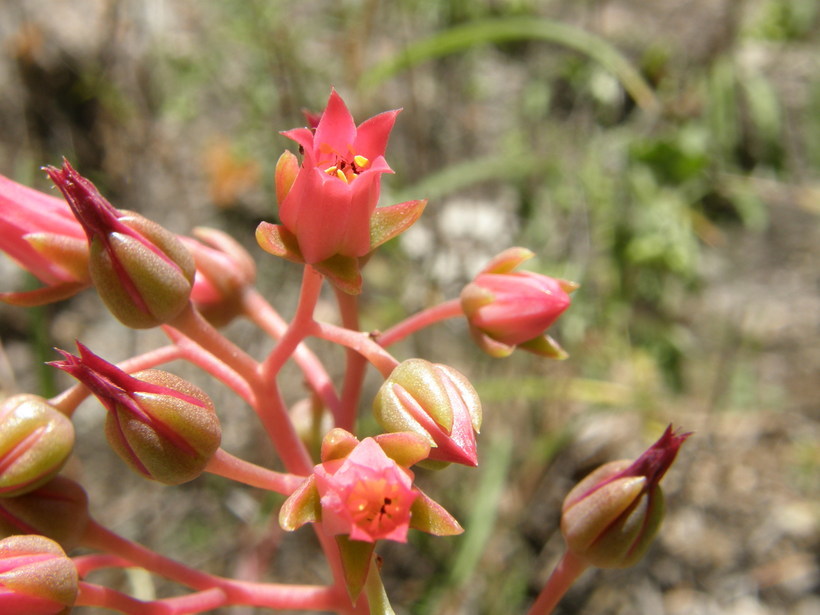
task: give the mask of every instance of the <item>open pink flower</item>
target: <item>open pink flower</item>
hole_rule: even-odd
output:
[[[304,156],[301,168],[280,207],[280,215],[283,225],[296,236],[300,250],[306,262],[312,264],[339,254],[350,257],[361,257],[371,251],[370,220],[379,199],[381,173],[392,172],[383,156],[398,110],[388,111],[372,117],[357,127],[343,100],[334,89],[314,131],[309,128],[298,128],[282,133],[300,145]]]
[[[0,249],[46,285],[43,289],[26,293],[2,293],[0,297],[7,302],[25,305],[36,305],[67,298],[90,284],[88,269],[88,247],[82,227],[74,217],[69,206],[65,201],[19,184],[0,174]]]
[[[412,474],[386,455],[383,449],[371,438],[364,438],[346,458],[329,461],[315,467],[316,485],[321,498],[322,520],[330,534],[346,534],[353,540],[372,542],[383,538],[405,543],[411,515],[411,506],[419,494],[412,486]]]

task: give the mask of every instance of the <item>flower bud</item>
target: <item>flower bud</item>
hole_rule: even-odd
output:
[[[509,356],[517,346],[540,355],[552,358],[565,358],[566,354],[555,341],[543,334],[570,305],[568,293],[578,287],[573,283],[530,272],[511,272],[517,265],[533,256],[531,251],[521,248],[510,248],[493,259],[461,293],[461,305],[469,324],[471,333],[482,350],[495,357]]]
[[[35,490],[16,497],[0,498],[0,538],[20,534],[41,534],[57,542],[66,551],[70,551],[80,544],[89,522],[88,499],[84,489],[77,483],[65,477],[58,475],[49,482]]]
[[[422,359],[410,359],[397,366],[379,389],[374,401],[374,414],[380,425],[388,432],[411,431],[424,437],[432,447],[429,459],[444,462],[453,462],[473,466],[477,466],[477,453],[475,435],[480,429],[482,418],[481,403],[475,390],[465,376],[451,367],[439,364],[434,364]]]
[[[0,497],[16,496],[32,490],[45,483],[58,473],[72,451],[74,440],[74,430],[71,421],[42,398],[34,395],[17,395],[5,400],[0,406]]]
[[[651,543],[660,526],[664,511],[664,501],[659,482],[675,458],[680,446],[691,434],[675,434],[670,426],[659,440],[634,462],[626,460],[611,462],[600,467],[575,486],[565,498],[562,510],[561,528],[569,551],[587,564],[603,568],[625,568],[633,565],[641,559]]]
[[[158,370],[147,370],[130,375],[92,353],[79,342],[80,358],[59,350],[66,360],[49,363],[69,373],[91,390],[108,410],[105,429],[109,443],[118,455],[139,474],[165,484],[179,484],[192,480],[201,474],[221,443],[221,428],[210,398],[194,385],[170,373]]]
[[[194,229],[193,233],[198,240],[185,237],[180,238],[193,255],[196,265],[196,274],[191,299],[198,311],[213,325],[217,327],[225,326],[243,312],[243,292],[254,283],[256,272],[255,264],[249,253],[231,237],[219,230],[201,227]]]
[[[4,252],[46,285],[34,291],[0,293],[0,300],[11,304],[27,306],[44,304],[68,298],[91,284],[88,269],[88,247],[82,227],[77,221],[65,201],[18,184],[0,174],[0,251]]]
[[[97,190],[91,182],[77,173],[65,160],[62,169],[47,167],[46,172],[64,195],[75,216],[84,228],[89,244],[89,272],[99,294],[110,311],[125,325],[137,329],[153,327],[170,321],[187,306],[194,279],[195,267],[193,257],[175,235],[161,226],[135,213],[115,209]]]
[[[78,591],[79,578],[75,564],[54,541],[39,535],[17,535],[0,540],[0,611],[5,615],[63,615],[68,613],[75,602]]]

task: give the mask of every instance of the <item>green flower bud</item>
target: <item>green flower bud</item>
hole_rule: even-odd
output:
[[[49,363],[70,373],[92,391],[108,410],[105,429],[109,443],[122,459],[138,473],[148,478],[166,484],[179,484],[192,480],[202,473],[221,442],[221,428],[210,398],[196,386],[170,373],[158,370],[147,370],[130,375],[95,355],[79,342],[80,357],[59,350],[66,360]]]
[[[170,321],[187,306],[194,281],[195,267],[193,257],[175,235],[158,224],[132,212],[120,211],[119,221],[132,232],[114,232],[91,240],[89,266],[90,274],[100,296],[111,312],[125,325],[137,329],[150,328]]]
[[[0,538],[21,534],[40,534],[57,542],[65,551],[69,551],[79,545],[89,522],[88,499],[84,490],[78,483],[59,475],[49,482],[35,490],[17,497],[0,498]]]
[[[604,568],[624,568],[634,565],[642,558],[660,527],[664,512],[663,494],[658,483],[676,457],[679,447],[690,434],[674,434],[670,426],[661,438],[636,461],[622,460],[603,465],[577,484],[565,498],[562,510],[561,529],[569,551],[586,564]]]
[[[131,468],[146,477],[168,485],[180,484],[194,479],[202,473],[221,442],[221,427],[210,399],[200,388],[170,373],[158,370],[147,370],[133,375],[140,381],[162,387],[166,391],[134,392],[132,398],[142,412],[134,414],[132,404],[117,404],[106,417],[105,432],[110,445]]]
[[[17,395],[5,400],[0,406],[0,496],[6,497],[19,495],[35,489],[54,477],[60,470],[72,451],[74,440],[74,429],[70,420],[40,397],[33,395]]]
[[[101,195],[93,184],[74,170],[65,160],[62,169],[47,167],[46,172],[63,194],[72,211],[86,233],[89,245],[89,272],[100,296],[111,312],[125,325],[134,328],[150,328],[170,321],[188,305],[194,280],[195,266],[193,257],[175,235],[161,226],[135,213],[117,210]]]
[[[74,563],[54,541],[39,535],[17,535],[0,540],[0,611],[6,615],[66,615],[77,599],[79,579],[77,570]]]
[[[388,432],[410,431],[424,437],[432,447],[429,459],[442,462],[453,462],[473,466],[477,465],[477,454],[475,434],[480,429],[482,417],[481,405],[477,394],[467,378],[453,368],[421,359],[409,359],[396,367],[379,390],[374,401],[374,414],[380,425]]]

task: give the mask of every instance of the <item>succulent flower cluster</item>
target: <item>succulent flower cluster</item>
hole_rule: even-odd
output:
[[[44,169],[66,200],[45,195],[0,176],[0,249],[45,285],[32,292],[3,292],[0,300],[23,307],[59,301],[92,287],[122,325],[135,329],[161,327],[171,344],[115,365],[77,341],[78,355],[63,351],[50,365],[72,376],[78,383],[52,399],[22,393],[0,401],[0,610],[3,614],[52,615],[66,613],[75,605],[97,606],[129,613],[195,613],[238,604],[274,609],[391,612],[380,580],[376,546],[379,541],[407,542],[410,529],[447,537],[464,531],[455,517],[416,485],[416,467],[441,470],[452,464],[480,465],[478,439],[484,410],[470,379],[452,366],[415,357],[399,360],[387,349],[395,342],[446,318],[462,318],[478,348],[493,357],[506,357],[518,349],[559,360],[568,356],[547,331],[570,305],[577,284],[517,268],[534,255],[523,247],[502,251],[464,288],[459,298],[427,309],[380,333],[359,330],[356,297],[363,288],[362,270],[376,248],[414,224],[427,204],[422,199],[379,208],[380,181],[391,169],[383,156],[399,110],[383,112],[357,126],[341,97],[333,90],[322,114],[308,114],[308,126],[281,133],[299,145],[299,155],[286,151],[276,165],[274,181],[279,207],[279,223],[261,222],[255,233],[263,250],[305,267],[299,303],[289,322],[255,288],[256,264],[239,242],[217,229],[195,228],[192,237],[180,237],[138,214],[116,208],[68,162]],[[105,436],[125,465],[143,477],[171,486],[190,481],[207,472],[285,496],[277,519],[287,532],[312,525],[334,576],[329,585],[249,584],[199,571],[122,538],[96,522],[90,514],[86,492],[78,481],[60,474],[74,448],[74,412],[92,394],[105,410]],[[659,483],[688,434],[677,435],[670,430],[637,461],[608,463],[579,484],[565,500],[561,526],[574,566],[630,566],[644,554],[664,514]],[[231,389],[252,411],[277,453],[284,472],[253,464],[223,450],[221,422],[231,419],[201,388],[159,367],[181,358]],[[88,572],[102,566],[139,566],[191,589],[188,595],[145,602],[86,581]],[[265,358],[256,359],[218,330],[237,318],[247,318],[276,343]],[[297,427],[293,418],[302,402],[287,403],[279,387],[280,370],[290,360],[299,367],[308,388],[309,428]],[[312,336],[347,348],[345,380],[338,387],[322,360],[301,343]],[[357,425],[367,363],[384,378],[371,403],[376,433],[364,434]],[[342,326],[316,320],[315,309],[324,281],[335,287]],[[92,554],[73,555],[79,546]]]

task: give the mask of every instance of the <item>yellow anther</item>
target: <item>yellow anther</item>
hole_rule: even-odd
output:
[[[356,166],[360,168],[364,168],[369,162],[369,160],[365,157],[360,155],[356,155],[353,160]]]
[[[348,178],[346,175],[343,171],[337,169],[336,172],[337,177],[342,180],[346,183],[350,183],[348,182]]]
[[[333,165],[325,169],[324,172],[330,175],[337,173],[337,166]]]

